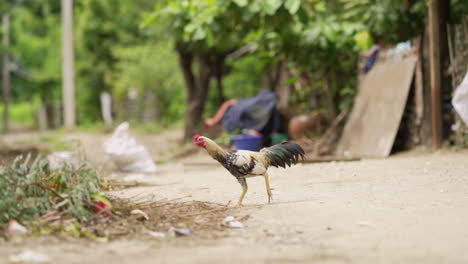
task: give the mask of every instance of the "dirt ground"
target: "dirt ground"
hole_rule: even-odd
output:
[[[232,263],[457,263],[468,263],[468,229],[466,225],[468,218],[468,151],[442,151],[430,153],[402,153],[387,159],[373,159],[351,162],[335,162],[297,165],[287,170],[274,168],[270,170],[274,201],[268,205],[263,178],[253,178],[248,181],[249,189],[242,208],[229,211],[235,216],[249,216],[243,229],[230,229],[217,239],[204,239],[197,236],[181,238],[170,238],[156,239],[145,236],[140,239],[119,239],[105,244],[82,239],[48,238],[32,238],[25,241],[0,244],[0,263],[8,263],[8,257],[25,249],[32,249],[49,255],[52,263]],[[155,199],[179,199],[183,201],[197,200],[221,204],[237,201],[241,189],[236,180],[202,151],[186,159],[158,164],[158,172],[153,175],[146,175],[143,186],[112,192],[121,197],[144,197]],[[106,137],[85,134],[74,134],[66,139],[79,138],[89,158],[98,164],[102,159],[101,143]],[[166,143],[179,137],[179,132],[169,132],[158,137],[145,136],[138,139],[150,147],[152,154],[156,157],[169,148]],[[13,138],[3,138],[8,142],[12,142]]]

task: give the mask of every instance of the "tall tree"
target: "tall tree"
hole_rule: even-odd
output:
[[[175,41],[181,68],[184,75],[186,91],[185,137],[187,139],[191,138],[200,124],[208,94],[210,81],[213,77],[217,80],[218,101],[224,99],[222,84],[223,77],[226,73],[226,59],[228,55],[246,45],[262,48],[272,61],[282,45],[286,45],[287,41],[278,36],[287,36],[290,32],[291,26],[300,20],[296,15],[300,9],[301,14],[305,14],[299,0],[257,0],[249,2],[245,0],[217,1],[209,0],[201,0],[179,1],[166,1],[164,9],[159,8],[146,20],[147,24],[155,22],[167,23]]]
[[[6,133],[9,131],[9,106],[11,102],[11,97],[10,74],[9,50],[10,36],[10,19],[9,15],[6,11],[2,16],[3,36],[3,53],[2,51],[3,59],[3,80],[2,84],[3,90],[3,101],[4,105],[3,120],[3,132]]]
[[[143,11],[148,8],[154,1],[148,0],[120,1],[116,2],[104,0],[84,0],[76,2],[77,15],[76,28],[77,62],[77,88],[81,92],[77,94],[78,108],[78,117],[81,122],[94,122],[100,119],[100,104],[99,97],[101,92],[107,91],[112,93],[114,88],[111,74],[115,71],[118,60],[113,52],[114,47],[119,46],[133,45],[146,42],[147,38],[142,33],[139,28],[140,23]]]
[[[11,8],[12,21],[11,26],[12,43],[11,47],[12,79],[14,85],[13,94],[16,100],[28,100],[30,103],[35,97],[46,110],[49,127],[58,127],[61,122],[60,118],[61,92],[61,70],[60,17],[60,1],[36,0],[24,0],[22,1],[16,1],[16,5]]]

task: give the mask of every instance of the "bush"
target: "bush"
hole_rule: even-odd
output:
[[[49,213],[58,213],[61,217],[70,218],[75,218],[81,222],[86,222],[94,214],[93,211],[95,204],[93,200],[99,195],[100,189],[100,181],[95,171],[91,168],[83,164],[78,167],[66,166],[56,170],[51,170],[47,160],[38,155],[32,163],[30,154],[24,160],[22,156],[16,158],[11,167],[5,168],[0,168],[0,222],[6,223],[12,219],[15,219],[21,222],[30,221]]]

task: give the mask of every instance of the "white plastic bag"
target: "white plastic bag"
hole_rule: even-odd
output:
[[[152,173],[156,171],[156,166],[148,150],[142,145],[138,144],[134,138],[130,135],[128,122],[124,122],[117,127],[111,137],[104,144],[104,150],[108,159],[114,164],[117,169],[125,172],[129,172]]]
[[[462,119],[464,121],[465,125],[468,125],[468,70],[462,82],[457,88],[454,93],[454,95],[452,99],[452,103],[456,111]]]

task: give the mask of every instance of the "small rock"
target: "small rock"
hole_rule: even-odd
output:
[[[163,238],[165,237],[165,233],[159,232],[148,230],[146,230],[145,233],[153,237],[158,238]]]
[[[180,229],[174,229],[174,232],[175,236],[179,237],[182,236],[190,236],[193,232],[193,230],[188,228],[184,228]]]
[[[222,222],[222,226],[233,228],[243,228],[244,226],[241,222],[234,220],[236,219],[232,216],[227,216]]]
[[[10,220],[8,226],[8,233],[13,235],[16,234],[26,234],[28,231],[26,227],[18,223],[17,221],[13,219],[14,220]]]
[[[243,223],[242,223],[238,221],[232,221],[228,223],[228,227],[233,228],[244,228],[244,227]]]
[[[27,250],[24,250],[20,253],[16,255],[13,255],[9,257],[9,261],[12,263],[45,263],[50,262],[50,257],[42,253],[25,249]]]
[[[228,216],[224,218],[223,221],[224,222],[230,222],[235,220],[234,216]]]

